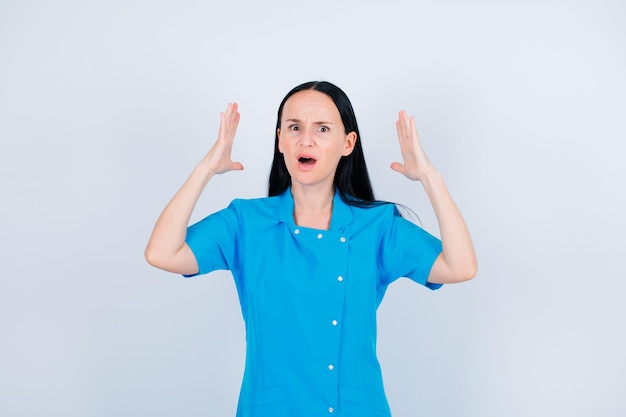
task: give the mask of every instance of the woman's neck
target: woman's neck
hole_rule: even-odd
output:
[[[325,230],[329,229],[333,206],[334,188],[314,188],[298,186],[292,186],[291,190],[294,201],[294,211],[293,215],[296,225],[311,228]]]

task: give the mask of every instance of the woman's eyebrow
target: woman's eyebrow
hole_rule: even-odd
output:
[[[334,123],[327,121],[318,121],[313,123],[313,124],[318,125],[334,125]],[[300,123],[302,123],[302,121],[298,119],[297,119],[292,118],[284,120],[287,122]]]

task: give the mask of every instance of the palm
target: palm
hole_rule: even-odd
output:
[[[412,180],[420,180],[430,173],[434,169],[423,149],[420,143],[415,124],[415,119],[413,116],[409,117],[405,111],[400,111],[396,125],[401,152],[403,159],[403,163],[395,162],[391,164],[391,168]]]
[[[220,125],[218,138],[206,157],[214,173],[221,174],[233,170],[239,170],[243,169],[243,165],[238,162],[233,162],[231,158],[232,147],[240,117],[237,103],[229,103],[225,112],[220,114]]]

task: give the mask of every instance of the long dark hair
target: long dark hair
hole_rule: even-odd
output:
[[[334,179],[334,185],[341,197],[347,204],[366,207],[377,204],[373,192],[362,148],[360,135],[355,114],[349,98],[340,88],[329,82],[323,81],[310,81],[302,84],[292,89],[284,98],[280,104],[278,111],[275,138],[274,156],[270,173],[268,196],[275,196],[285,192],[291,184],[291,178],[285,163],[283,154],[279,151],[277,130],[281,128],[281,119],[284,106],[289,98],[300,91],[313,90],[323,93],[332,99],[340,114],[345,130],[345,134],[356,132],[356,140],[354,148],[350,155],[342,156],[337,167]]]

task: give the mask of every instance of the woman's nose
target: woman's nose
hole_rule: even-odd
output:
[[[302,134],[300,144],[305,147],[310,147],[314,146],[314,137],[313,132],[307,129]]]

